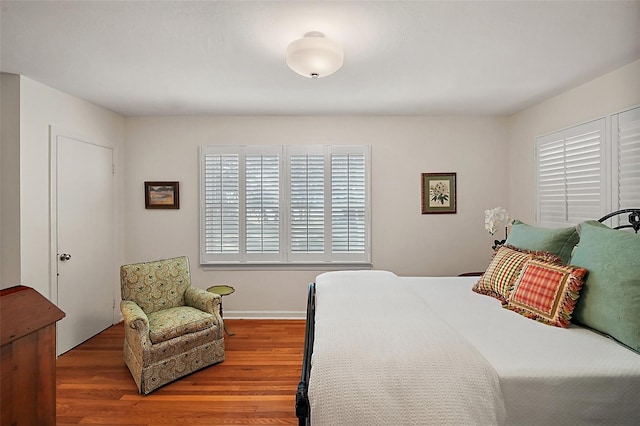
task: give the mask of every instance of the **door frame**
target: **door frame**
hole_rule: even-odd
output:
[[[57,250],[58,242],[57,237],[58,231],[57,222],[57,140],[60,136],[80,141],[95,146],[112,150],[112,159],[114,180],[113,185],[113,207],[114,227],[117,234],[119,235],[118,229],[118,188],[116,172],[117,147],[111,146],[107,144],[96,143],[93,139],[79,133],[53,125],[49,125],[49,129],[50,169],[49,173],[50,181],[50,218],[49,222],[50,234],[49,264],[50,274],[50,299],[52,303],[59,305],[58,296],[58,265]],[[112,297],[113,301],[112,316],[112,324],[116,323],[119,316],[119,309],[116,317],[116,300],[119,300],[115,290],[117,279],[116,268],[114,263],[112,282]],[[116,263],[120,257],[118,254],[119,238],[116,234],[113,243],[113,257]]]

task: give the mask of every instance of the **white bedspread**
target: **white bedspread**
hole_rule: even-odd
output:
[[[549,326],[529,319],[501,307],[497,300],[470,291],[478,277],[402,277],[401,281],[421,297],[438,315],[472,344],[494,368],[499,377],[507,415],[505,424],[521,426],[556,425],[640,425],[640,356],[609,338],[572,324],[568,329]]]
[[[333,425],[346,426],[363,425],[497,425],[505,423],[505,411],[497,373],[480,353],[438,316],[413,289],[389,271],[347,271],[326,273],[317,277],[315,339],[309,388],[312,426]]]

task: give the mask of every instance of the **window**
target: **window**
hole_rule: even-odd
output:
[[[601,119],[538,138],[536,145],[537,169],[537,221],[540,226],[558,227],[600,217],[605,210],[604,202],[605,190],[604,162],[605,156],[605,120]]]
[[[203,146],[200,153],[201,199],[201,263],[214,265],[267,264],[370,264],[369,148],[364,146]]]
[[[536,222],[539,226],[558,227],[573,225],[582,221],[596,219],[613,210],[640,206],[640,107],[620,113],[612,115],[536,138]]]
[[[632,208],[638,208],[640,205],[640,107],[612,116],[612,138],[615,142],[613,153],[612,169],[618,172],[613,175],[613,193],[618,195],[617,200],[614,200],[614,205],[621,209]]]

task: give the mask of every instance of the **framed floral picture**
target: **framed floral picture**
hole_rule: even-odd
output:
[[[456,181],[456,173],[452,172],[448,173],[422,173],[421,178],[421,198],[422,214],[435,214],[456,213],[457,198]]]
[[[155,182],[149,181],[145,181],[145,209],[179,209],[179,182],[175,181]]]

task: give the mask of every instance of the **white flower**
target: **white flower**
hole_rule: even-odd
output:
[[[493,209],[485,210],[485,229],[493,236],[499,226],[502,225],[507,226],[511,220],[507,211],[503,208],[499,206]]]

